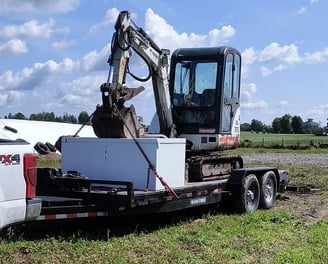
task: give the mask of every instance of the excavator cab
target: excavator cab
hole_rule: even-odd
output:
[[[190,150],[206,150],[235,148],[239,145],[240,109],[240,85],[241,63],[241,55],[236,49],[229,47],[218,47],[216,48],[195,48],[179,49],[174,52],[171,57],[170,82],[170,93],[172,104],[172,111],[173,123],[175,124],[178,137],[183,137],[187,139],[187,145]]]

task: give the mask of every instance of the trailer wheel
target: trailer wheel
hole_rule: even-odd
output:
[[[268,209],[272,208],[274,204],[276,199],[277,187],[277,180],[275,175],[273,171],[267,171],[261,178],[260,183],[261,187],[260,202],[260,207],[264,209]]]
[[[243,182],[242,185],[241,193],[240,197],[236,197],[235,202],[235,208],[238,212],[242,213],[246,213],[255,211],[258,209],[260,197],[260,188],[259,183],[257,178],[254,174],[250,174],[245,177]]]

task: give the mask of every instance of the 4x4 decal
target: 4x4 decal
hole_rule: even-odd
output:
[[[20,163],[20,155],[18,154],[7,154],[3,155],[0,155],[0,164],[5,165],[19,165]]]

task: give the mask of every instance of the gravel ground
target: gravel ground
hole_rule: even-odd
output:
[[[328,155],[326,154],[303,154],[281,153],[260,153],[262,154],[254,153],[249,153],[251,154],[246,154],[242,155],[245,164],[251,164],[260,163],[258,164],[273,163],[292,164],[299,165],[312,164],[312,165],[316,164],[326,166],[328,166]]]

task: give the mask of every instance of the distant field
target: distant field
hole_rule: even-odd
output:
[[[282,147],[303,148],[310,147],[324,147],[326,143],[328,146],[328,136],[318,136],[311,134],[281,134],[259,133],[245,132],[241,132],[241,143],[243,147],[271,147],[275,148]]]

